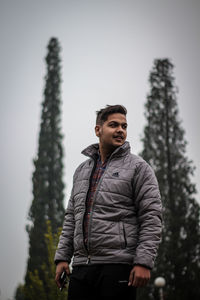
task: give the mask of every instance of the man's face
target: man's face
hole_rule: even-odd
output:
[[[101,125],[96,125],[95,130],[97,137],[99,137],[100,146],[109,151],[113,151],[116,148],[124,144],[125,141],[127,136],[127,125],[126,116],[120,113],[115,113],[109,115],[107,120]]]

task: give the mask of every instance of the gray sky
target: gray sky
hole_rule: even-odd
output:
[[[11,298],[18,283],[23,282],[28,252],[28,237],[25,231],[28,211],[32,200],[32,187],[31,178],[33,170],[32,159],[36,156],[44,84],[46,47],[51,37],[58,37],[62,47],[62,99],[63,103],[62,130],[64,134],[65,163],[66,203],[70,192],[73,172],[79,163],[85,159],[79,152],[87,145],[97,141],[94,132],[95,111],[107,104],[124,104],[128,110],[128,136],[133,152],[137,154],[142,149],[140,139],[145,124],[144,113],[145,98],[149,90],[148,77],[155,58],[170,58],[175,66],[174,74],[179,88],[178,103],[183,126],[186,131],[185,137],[188,142],[187,154],[197,167],[193,180],[200,192],[200,155],[199,131],[200,59],[200,37],[199,33],[200,23],[200,0],[139,0],[90,0],[0,0],[0,71],[0,138],[1,142],[0,195],[1,202],[0,219],[1,254],[0,259],[0,281],[1,299]],[[199,202],[199,192],[196,198]]]

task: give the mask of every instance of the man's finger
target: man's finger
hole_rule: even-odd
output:
[[[128,286],[132,286],[133,285],[134,275],[134,270],[131,270],[129,277],[129,279]]]
[[[135,287],[142,287],[146,285],[146,283],[145,279],[139,277],[135,277],[132,285]]]
[[[57,272],[56,275],[55,279],[56,283],[59,288],[61,287],[60,281],[60,277],[61,273],[59,272]]]
[[[69,265],[65,265],[64,268],[68,276],[70,275],[70,272]]]
[[[148,282],[150,278],[150,270],[144,267],[140,266],[134,266],[131,272],[132,273],[134,274],[133,280],[130,283],[130,285],[137,287],[141,287],[145,286]]]

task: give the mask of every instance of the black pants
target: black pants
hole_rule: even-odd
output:
[[[80,266],[74,267],[70,278],[68,294],[68,300],[132,300],[136,300],[136,289],[133,287],[129,287],[128,284],[129,275],[132,267],[128,265],[118,264],[106,264],[104,265]]]

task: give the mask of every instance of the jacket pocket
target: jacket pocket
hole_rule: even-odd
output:
[[[119,223],[119,234],[121,246],[121,248],[126,248],[127,246],[127,242],[125,228],[124,224],[121,220]]]

